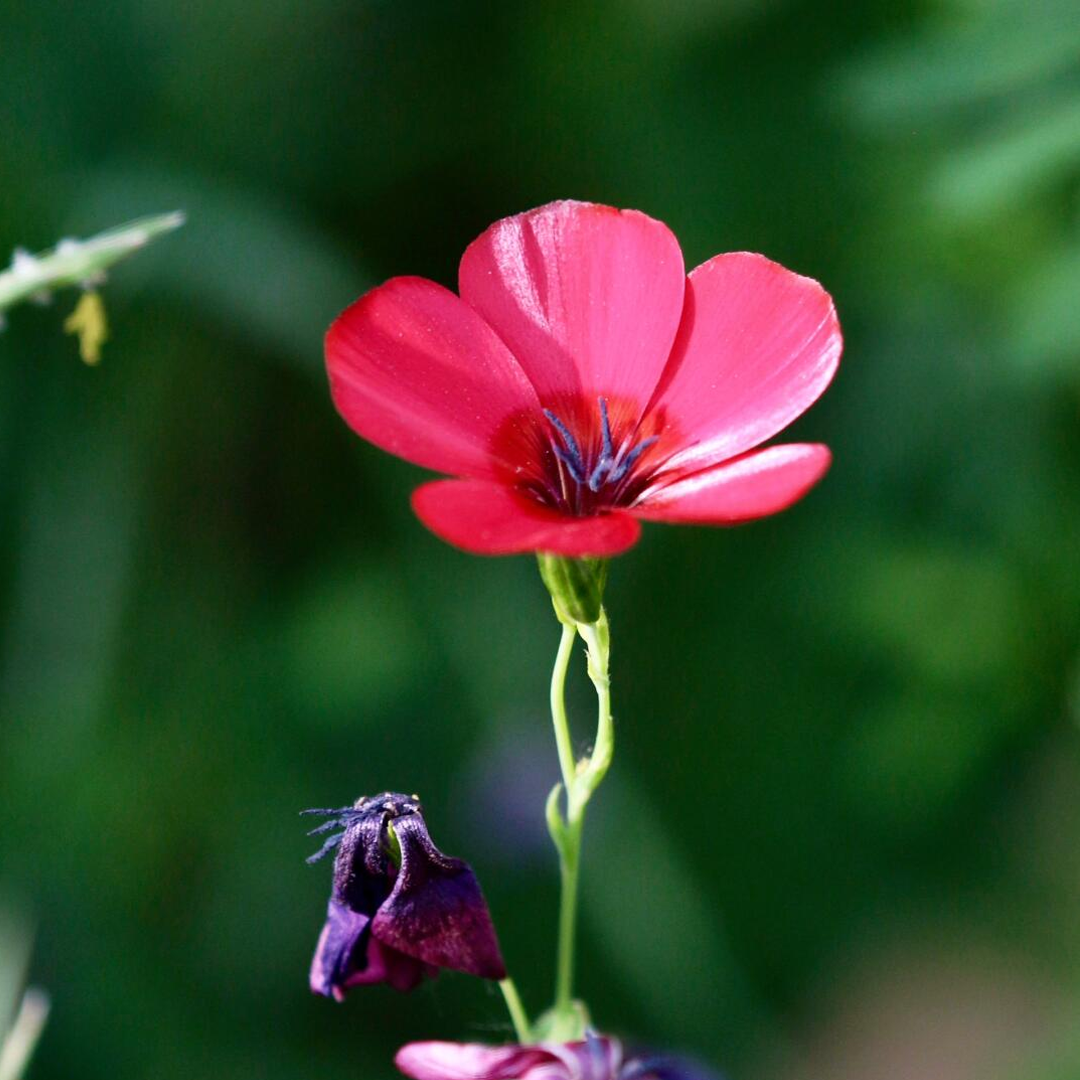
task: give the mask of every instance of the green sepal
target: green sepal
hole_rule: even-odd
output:
[[[396,867],[400,868],[402,864],[402,854],[400,842],[393,827],[392,821],[387,821],[386,831],[387,831],[388,848],[387,853]]]
[[[590,1015],[584,1002],[574,999],[566,1010],[551,1009],[541,1015],[533,1025],[532,1034],[534,1042],[571,1042],[583,1040],[586,1032],[591,1026]]]
[[[559,803],[564,785],[560,782],[555,784],[550,792],[545,805],[545,817],[550,835],[557,849],[561,851],[565,842],[566,826],[561,813]]]
[[[602,608],[603,594],[607,578],[608,560],[596,558],[577,559],[541,552],[538,556],[540,574],[551,595],[556,614],[560,621],[566,625],[593,624],[599,620]]]

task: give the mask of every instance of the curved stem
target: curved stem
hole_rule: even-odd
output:
[[[552,680],[551,705],[566,796],[566,816],[562,828],[550,830],[559,852],[561,885],[557,960],[555,1013],[569,1021],[574,1014],[573,993],[574,961],[580,862],[585,811],[588,801],[606,773],[613,755],[613,732],[608,671],[609,637],[606,615],[602,608],[596,623],[564,625]],[[568,663],[577,633],[588,645],[588,672],[598,697],[597,731],[592,754],[578,766],[574,762],[565,704],[565,682]]]
[[[582,803],[586,802],[606,774],[612,760],[614,747],[614,733],[611,706],[609,667],[609,630],[605,611],[601,608],[600,616],[596,623],[579,625],[578,631],[588,647],[588,673],[596,691],[598,703],[597,728],[593,751],[580,781]]]
[[[576,635],[575,626],[563,624],[560,642],[552,675],[550,693],[550,703],[563,782],[568,798],[574,783],[576,768],[565,704],[565,684]]]
[[[498,983],[501,990],[513,1024],[518,1042],[524,1044],[531,1042],[531,1026],[513,980],[508,977]]]

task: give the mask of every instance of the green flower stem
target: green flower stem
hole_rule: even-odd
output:
[[[524,1044],[531,1042],[531,1026],[513,980],[508,977],[498,983],[504,997],[515,1031],[518,1042]]]
[[[596,623],[564,623],[551,683],[551,706],[565,794],[565,819],[558,811],[558,786],[548,800],[547,815],[549,828],[559,854],[561,885],[556,978],[556,994],[553,1016],[555,1027],[563,1038],[580,1037],[581,1011],[574,1001],[573,990],[577,909],[584,816],[588,801],[608,770],[613,755],[613,732],[608,671],[609,659],[609,636],[606,615],[601,607]],[[588,648],[588,673],[597,693],[598,703],[597,731],[592,755],[575,764],[565,704],[565,682],[575,639],[580,634]]]
[[[570,1015],[573,1009],[573,987],[578,885],[579,881],[580,855],[584,816],[584,807],[580,808],[575,820],[567,822],[559,852],[560,864],[561,894],[559,917],[555,1011],[561,1018]]]
[[[588,647],[588,657],[587,670],[597,695],[598,703],[597,729],[593,750],[579,779],[576,786],[581,792],[581,799],[584,804],[605,776],[612,761],[614,746],[614,733],[611,706],[609,668],[610,640],[606,614],[601,607],[599,618],[595,624],[579,625],[578,631]]]
[[[86,287],[99,282],[107,269],[123,258],[140,249],[156,237],[180,227],[184,220],[183,213],[175,212],[135,220],[82,241],[70,239],[62,241],[52,249],[33,255],[26,252],[17,252],[9,269],[0,270],[0,314],[10,307],[29,298],[48,295],[54,289],[78,285]]]
[[[564,623],[551,681],[550,704],[564,789],[568,793],[572,791],[575,781],[576,768],[565,703],[565,684],[576,638],[576,629],[574,625]]]

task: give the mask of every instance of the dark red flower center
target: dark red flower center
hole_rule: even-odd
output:
[[[597,432],[594,422],[587,436],[577,435],[552,409],[543,409],[549,427],[546,433],[550,454],[546,457],[544,475],[538,483],[527,485],[542,502],[572,516],[587,516],[632,503],[643,487],[643,472],[638,466],[643,454],[659,440],[658,434],[638,439],[636,430],[619,439],[614,438],[606,399],[600,396],[597,400],[600,424]]]

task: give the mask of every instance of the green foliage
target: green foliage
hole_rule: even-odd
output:
[[[779,518],[732,531],[648,527],[642,545],[611,563],[608,590],[619,757],[589,815],[579,987],[600,1026],[692,1050],[736,1076],[844,1075],[845,1063],[926,1048],[908,1075],[928,1075],[945,1037],[916,1018],[890,1043],[888,1023],[944,996],[972,1042],[999,1040],[985,1080],[1074,1075],[1070,1025],[1080,968],[1076,694],[1080,631],[1080,365],[1076,25],[1069,2],[664,4],[649,0],[509,5],[299,0],[59,5],[0,0],[7,95],[0,96],[0,244],[41,246],[169,205],[188,210],[186,227],[125,265],[107,291],[113,336],[100,369],[73,364],[56,315],[20,307],[0,342],[0,892],[27,898],[39,927],[32,974],[56,1003],[32,1078],[389,1078],[392,1050],[411,1037],[509,1038],[500,998],[464,978],[445,977],[407,1001],[375,988],[338,1007],[308,995],[304,978],[329,887],[325,868],[310,868],[298,810],[389,788],[420,792],[440,843],[477,867],[525,1003],[535,1013],[551,985],[555,869],[543,835],[542,797],[558,777],[546,719],[546,680],[559,631],[532,559],[476,561],[436,542],[411,518],[406,498],[421,474],[360,443],[333,413],[321,368],[321,335],[335,313],[378,279],[417,272],[452,285],[463,246],[497,216],[566,195],[638,207],[670,223],[692,264],[720,250],[757,249],[825,282],[837,298],[848,349],[836,384],[793,434],[830,443],[837,463],[819,491]],[[1009,972],[1008,1016],[1035,1016],[1030,1026],[1001,1021],[985,970]],[[579,672],[570,701],[588,731],[594,702]],[[933,977],[915,962],[930,940],[940,967]]]

